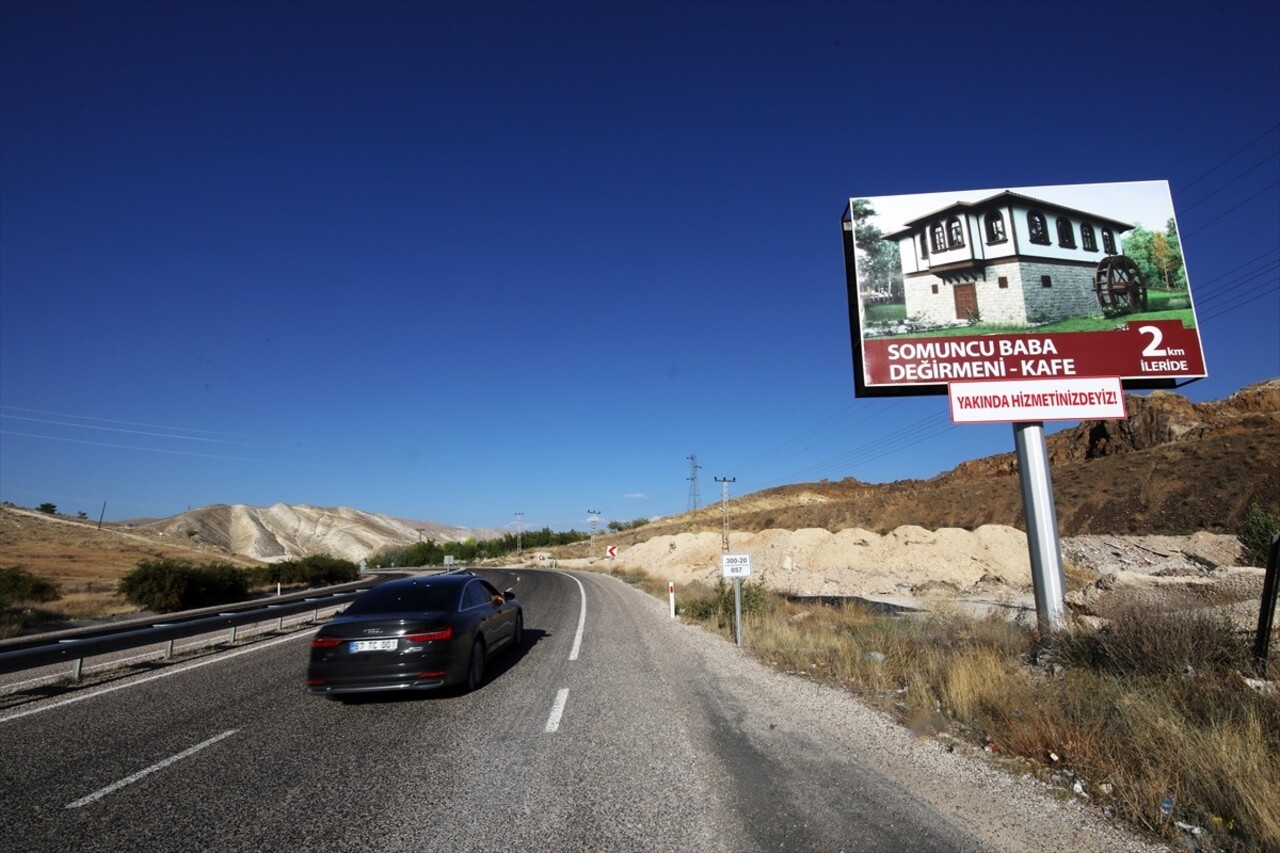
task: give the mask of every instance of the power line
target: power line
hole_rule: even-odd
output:
[[[1176,196],[1180,194],[1196,184],[1225,164],[1239,155],[1265,137],[1280,128],[1280,123],[1277,123],[1250,141],[1199,176],[1172,194]]]
[[[1181,213],[1184,214],[1203,203],[1242,178],[1250,174],[1270,160],[1280,157],[1280,150],[1272,152],[1249,168],[1229,180],[1197,201],[1181,208]]]
[[[1184,234],[1180,234],[1179,237],[1191,236],[1198,233],[1251,201],[1271,189],[1280,186],[1280,178],[1261,189],[1215,217],[1202,224],[1198,227]]]

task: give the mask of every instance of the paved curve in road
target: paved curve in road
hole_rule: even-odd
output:
[[[588,851],[939,850],[1034,849],[1034,842],[981,821],[961,821],[940,794],[910,794],[901,779],[845,747],[833,748],[819,721],[784,707],[787,700],[737,678],[717,661],[747,663],[733,647],[669,619],[662,605],[610,577],[529,570],[484,572],[500,587],[514,586],[526,609],[526,643],[518,653],[493,659],[488,683],[476,693],[398,697],[347,705],[305,695],[302,686],[310,630],[258,641],[231,650],[0,709],[0,837],[9,851],[276,850],[390,851]]]

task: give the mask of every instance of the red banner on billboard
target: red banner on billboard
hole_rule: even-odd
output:
[[[1203,375],[1204,367],[1197,333],[1176,321],[1142,321],[1114,331],[890,339],[871,339],[863,342],[865,374],[868,385],[933,385],[965,380],[1122,376],[1135,379]]]

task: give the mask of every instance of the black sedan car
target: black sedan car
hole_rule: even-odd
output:
[[[359,693],[428,689],[460,684],[473,691],[483,683],[487,658],[497,651],[521,645],[523,629],[523,608],[511,591],[501,592],[484,579],[464,573],[392,579],[364,592],[341,613],[319,629],[312,642],[307,677],[307,692],[341,699]]]

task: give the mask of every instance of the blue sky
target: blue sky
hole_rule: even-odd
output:
[[[1134,180],[1170,181],[1210,376],[1180,390],[1194,401],[1214,399],[1280,373],[1280,4],[338,3],[6,3],[0,4],[0,499],[116,518],[164,516],[211,503],[312,503],[468,526],[586,527],[589,508],[613,520],[682,512],[689,502],[689,454],[698,456],[701,503],[719,499],[718,477],[735,477],[734,496],[783,483],[854,477],[873,482],[932,476],[966,459],[1013,449],[1009,426],[951,426],[945,398],[855,401],[839,221],[848,197]]]

